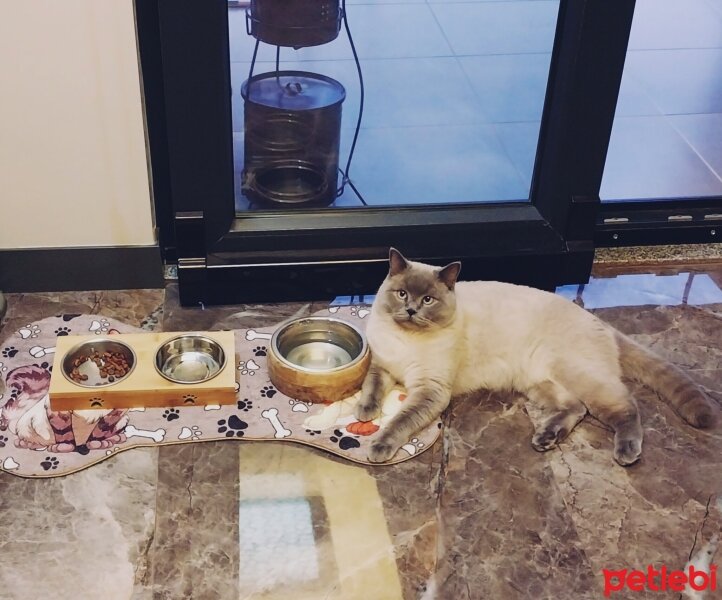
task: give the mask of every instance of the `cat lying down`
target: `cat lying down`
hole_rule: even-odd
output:
[[[614,458],[623,467],[635,463],[641,456],[643,432],[636,402],[623,382],[622,377],[634,378],[655,390],[687,423],[700,429],[716,426],[719,407],[677,367],[659,358],[579,306],[559,296],[535,289],[497,282],[456,282],[462,265],[458,261],[441,268],[405,259],[396,249],[390,249],[390,268],[373,304],[366,331],[373,358],[355,412],[359,421],[370,421],[379,415],[382,400],[390,388],[399,382],[409,393],[403,409],[380,431],[368,454],[370,462],[387,462],[410,437],[439,417],[454,396],[479,389],[520,391],[542,409],[542,416],[530,443],[538,451],[550,450],[568,434],[588,412],[614,430]]]

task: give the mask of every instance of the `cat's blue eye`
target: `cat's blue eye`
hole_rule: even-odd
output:
[[[427,295],[423,299],[423,304],[428,305],[433,304],[431,303],[435,300],[432,297]]]
[[[407,296],[407,292],[404,290],[399,290],[398,289],[397,294],[400,299],[405,299]]]

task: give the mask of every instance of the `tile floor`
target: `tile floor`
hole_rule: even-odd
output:
[[[541,455],[529,445],[532,429],[521,398],[480,392],[456,400],[445,416],[443,440],[413,460],[388,468],[353,465],[315,450],[273,442],[222,442],[132,450],[79,473],[59,479],[25,480],[0,472],[0,599],[63,597],[122,599],[398,599],[602,599],[602,569],[665,564],[676,569],[707,549],[718,563],[715,537],[722,532],[722,432],[704,433],[686,426],[646,388],[633,385],[644,416],[645,444],[642,462],[626,470],[611,461],[611,432],[587,417],[558,449]],[[722,266],[658,267],[636,276],[605,266],[588,285],[558,290],[689,372],[717,401],[722,402]],[[161,290],[9,295],[10,307],[0,337],[34,320],[64,312],[88,312],[116,318],[147,329],[172,330],[261,326],[320,309],[321,304],[247,305],[200,309],[179,307],[176,286]],[[667,598],[671,595],[637,593],[616,598]]]
[[[347,10],[365,76],[366,102],[362,130],[352,168],[353,180],[369,205],[518,200],[528,198],[559,4],[558,0],[349,0]],[[722,4],[717,0],[638,0],[601,193],[603,200],[721,195],[722,169],[719,158],[722,135]],[[346,89],[340,163],[344,166],[357,116],[359,91],[350,49],[343,32],[338,40],[321,47],[282,51],[282,67],[326,74],[340,81]],[[243,164],[243,106],[239,86],[247,78],[253,40],[245,32],[244,10],[229,9],[236,167],[239,174]],[[261,44],[256,73],[273,69],[274,49]],[[361,206],[358,197],[348,189],[336,206]],[[237,210],[248,209],[248,203],[238,190]]]

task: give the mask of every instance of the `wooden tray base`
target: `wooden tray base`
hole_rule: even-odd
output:
[[[232,404],[235,400],[236,391],[235,374],[235,345],[233,331],[219,332],[194,332],[215,340],[222,346],[226,359],[225,365],[215,377],[203,383],[181,384],[172,382],[159,375],[154,365],[156,352],[163,343],[179,335],[188,335],[175,332],[124,334],[113,335],[112,339],[126,344],[135,351],[137,363],[131,373],[119,381],[108,386],[84,387],[71,382],[62,374],[62,363],[66,354],[79,343],[98,340],[98,336],[90,335],[57,337],[52,376],[49,393],[51,409],[58,411],[93,409],[157,408],[161,407],[223,405]]]

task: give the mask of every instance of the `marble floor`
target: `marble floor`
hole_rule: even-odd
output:
[[[586,418],[559,448],[540,455],[530,447],[532,426],[521,398],[481,392],[456,400],[446,415],[442,440],[419,457],[391,467],[354,465],[309,448],[271,442],[214,442],[132,450],[69,477],[31,481],[0,472],[0,600],[60,597],[119,599],[441,599],[603,599],[603,569],[644,568],[649,564],[681,570],[692,557],[696,564],[718,560],[717,541],[722,528],[722,431],[700,432],[684,424],[648,389],[632,384],[643,413],[645,444],[642,461],[627,470],[616,465],[611,458],[612,436],[602,424]],[[660,268],[638,274],[605,266],[589,284],[558,291],[688,371],[720,403],[722,397],[722,266]],[[181,308],[173,284],[162,290],[12,295],[0,337],[34,320],[64,312],[88,312],[119,319],[146,329],[177,330],[271,325],[290,315],[312,313],[323,305],[300,304]],[[679,598],[678,594],[659,592],[618,592],[612,598]]]

